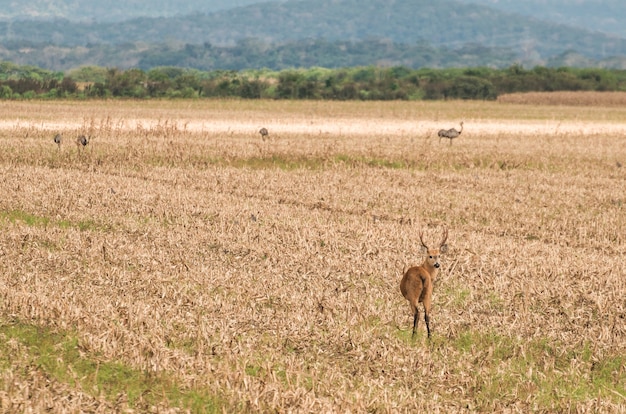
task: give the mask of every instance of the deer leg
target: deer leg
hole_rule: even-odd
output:
[[[415,307],[414,313],[414,317],[412,335],[412,339],[414,336],[417,328],[419,316],[419,311],[417,307]]]
[[[426,325],[429,340],[431,336],[430,323],[431,300],[431,299],[430,295],[426,295],[423,302],[424,306],[424,318]]]

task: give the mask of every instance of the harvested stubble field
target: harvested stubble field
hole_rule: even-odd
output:
[[[0,102],[0,268],[0,406],[3,412],[124,412],[508,412],[626,412],[626,108],[614,106],[575,107],[473,102],[386,102],[160,101],[38,102]],[[444,226],[449,229],[449,250],[434,289],[433,338],[428,341],[422,319],[415,340],[411,340],[412,317],[398,287],[404,267],[422,262],[418,233],[423,227],[427,241],[436,242]],[[437,140],[437,129],[457,126],[465,120],[464,133],[452,143]],[[86,148],[77,148],[73,141],[81,133],[92,138]],[[271,138],[263,142],[257,130],[267,126]],[[52,140],[58,132],[65,138],[59,149]]]

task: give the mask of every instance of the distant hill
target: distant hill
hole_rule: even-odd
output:
[[[73,46],[101,43],[118,44],[130,42],[180,42],[194,44],[233,45],[243,38],[254,38],[269,43],[283,43],[305,39],[347,40],[386,39],[396,43],[412,44],[419,41],[426,41],[434,45],[455,48],[472,42],[488,47],[504,47],[516,50],[522,59],[536,55],[541,59],[572,50],[594,59],[626,54],[626,40],[563,25],[545,22],[519,15],[509,14],[487,7],[449,0],[358,0],[305,0],[297,1],[260,3],[206,14],[197,14],[165,18],[139,18],[117,23],[79,23],[62,20],[43,21],[28,21],[0,24],[0,41],[19,39]]]
[[[222,10],[232,9],[252,4],[269,2],[280,3],[288,0],[155,0],[31,0],[24,2],[0,0],[0,20],[49,19],[57,18],[73,21],[96,22],[117,22],[142,17],[169,17],[201,13],[210,13]],[[564,24],[573,27],[610,34],[626,39],[626,10],[623,0],[464,0],[457,0],[467,4],[477,4],[509,13],[517,13],[539,19],[547,22]]]
[[[573,27],[610,34],[619,37],[626,38],[626,5],[623,0],[499,0],[459,0],[465,3],[472,3],[479,4],[510,13],[518,13],[526,16],[530,16],[548,22],[559,23]]]
[[[207,13],[258,3],[266,0],[152,0],[148,1],[144,0],[40,0],[16,1],[0,0],[0,20],[25,20],[34,19],[38,20],[63,19],[72,21],[95,22],[117,22],[140,17],[168,17],[184,15],[200,12]]]
[[[141,17],[118,22],[92,21],[73,21],[66,19],[25,20],[0,22],[0,56],[18,56],[23,64],[33,58],[42,59],[37,53],[44,52],[50,68],[66,68],[71,61],[73,65],[83,56],[91,56],[85,63],[89,64],[105,56],[127,57],[125,64],[177,64],[232,67],[233,53],[270,50],[277,56],[287,47],[292,64],[321,65],[333,61],[398,64],[403,62],[440,67],[464,64],[464,50],[472,50],[466,56],[465,65],[503,66],[507,64],[542,65],[548,62],[567,61],[558,56],[581,56],[569,61],[584,62],[608,61],[621,62],[617,57],[626,56],[626,40],[615,36],[550,22],[481,5],[469,4],[467,0],[295,0],[280,2],[258,2],[239,0],[246,6],[228,8],[209,13],[197,13],[167,17]],[[300,59],[291,47],[315,44],[315,51]],[[259,65],[268,56],[244,57],[235,65]],[[433,49],[417,60],[406,54]],[[279,55],[270,65],[273,69],[285,63]],[[129,6],[145,7],[146,2],[128,0]],[[215,7],[226,7],[225,1],[205,2]],[[375,46],[364,55],[360,50],[370,42]],[[319,50],[320,40],[329,46],[325,54]],[[157,0],[153,3],[173,7],[173,2]],[[199,7],[198,2],[189,1],[184,7]],[[353,59],[349,53],[360,53],[359,59]],[[334,53],[335,59],[329,59],[327,53]],[[310,58],[317,55],[325,57],[317,60]],[[103,1],[100,8],[112,3]],[[219,65],[229,59],[229,64]]]

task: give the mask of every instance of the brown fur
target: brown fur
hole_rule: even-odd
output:
[[[423,303],[425,316],[424,317],[429,339],[431,335],[430,324],[430,315],[432,304],[432,298],[433,284],[439,270],[439,256],[447,251],[447,230],[444,230],[443,238],[440,244],[439,248],[431,249],[424,242],[422,238],[423,233],[420,231],[420,240],[426,253],[426,257],[423,263],[419,266],[410,267],[405,273],[400,284],[400,289],[404,297],[408,300],[411,311],[414,317],[413,324],[412,338],[414,336],[417,328],[419,313],[418,304]]]

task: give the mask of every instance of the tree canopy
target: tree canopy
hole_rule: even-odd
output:
[[[400,100],[439,99],[469,99],[492,100],[505,93],[539,91],[626,91],[626,71],[622,70],[536,67],[528,70],[517,64],[504,69],[494,69],[485,67],[444,69],[412,69],[403,66],[385,67],[366,66],[332,69],[316,67],[305,69],[231,71],[227,70],[204,71],[167,66],[145,70],[138,68],[125,70],[88,66],[65,73],[50,71],[31,66],[21,66],[8,62],[0,62],[0,97],[5,99],[40,98],[101,98],[105,97],[136,98],[201,98],[222,97],[260,99]]]

